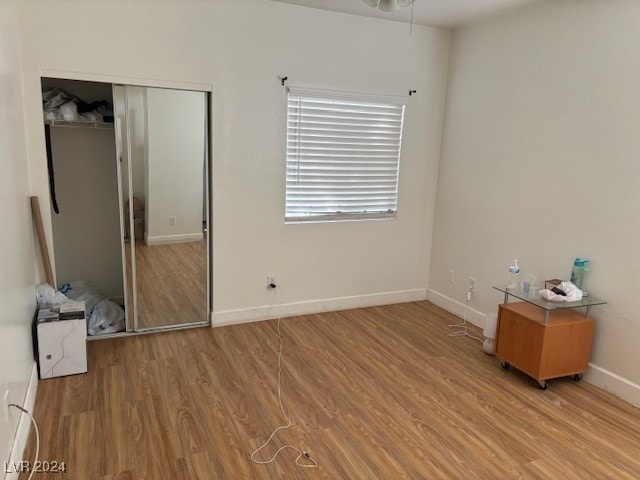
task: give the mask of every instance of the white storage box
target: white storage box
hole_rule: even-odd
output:
[[[60,305],[60,313],[44,310],[39,311],[37,325],[37,337],[40,379],[83,373],[87,372],[87,350],[86,346],[87,330],[83,302],[71,302]]]

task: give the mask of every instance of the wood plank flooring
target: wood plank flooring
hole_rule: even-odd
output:
[[[67,461],[67,474],[37,474],[36,479],[117,480],[148,479],[511,479],[638,479],[640,475],[640,410],[587,383],[565,379],[549,380],[549,390],[541,391],[531,379],[513,370],[503,372],[497,359],[482,352],[478,342],[467,337],[449,338],[447,324],[458,320],[426,301],[282,319],[282,392],[285,407],[293,422],[292,428],[279,432],[262,458],[268,458],[280,445],[291,444],[309,452],[320,468],[304,469],[294,465],[295,454],[288,449],[269,465],[254,465],[248,457],[282,421],[277,402],[277,321],[270,321],[211,329],[207,328],[89,342],[89,374],[41,381],[38,388],[35,414],[42,431],[41,459]],[[31,437],[25,458],[33,456],[34,443]]]
[[[206,245],[204,241],[164,244],[150,246],[141,241],[136,242],[136,262],[138,313],[138,326],[142,329],[201,322],[205,322],[207,318],[206,305]]]

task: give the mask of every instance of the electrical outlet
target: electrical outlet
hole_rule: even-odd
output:
[[[268,275],[267,278],[267,288],[270,289],[275,289],[277,284],[276,275]]]
[[[169,219],[169,225],[171,226],[175,226],[176,224],[176,217],[174,216],[170,216]]]
[[[4,394],[2,400],[2,417],[4,422],[8,422],[10,421],[9,414],[9,395],[10,391],[7,387],[7,389],[5,389]]]
[[[469,283],[468,290],[470,291],[474,291],[475,287],[475,283],[476,279],[473,277],[469,277]]]
[[[451,283],[453,284],[455,280],[455,274],[454,270],[450,269],[449,272],[449,283]]]

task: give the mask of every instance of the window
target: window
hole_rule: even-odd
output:
[[[285,221],[312,221],[396,217],[398,176],[405,102],[405,98],[340,93],[288,88],[287,123],[286,192]]]

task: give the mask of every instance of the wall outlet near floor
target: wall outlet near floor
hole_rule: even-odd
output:
[[[469,277],[469,283],[468,290],[470,291],[474,291],[475,289],[475,283],[476,279],[473,277]]]
[[[176,224],[176,217],[174,216],[170,216],[169,219],[169,225],[171,226],[175,226]]]
[[[9,414],[9,395],[10,391],[7,387],[7,390],[6,388],[2,397],[2,403],[1,407],[2,409],[2,419],[5,423],[10,421]]]
[[[449,272],[449,283],[451,283],[453,284],[455,280],[455,274],[454,270],[450,269]]]
[[[276,275],[268,275],[267,278],[267,288],[270,289],[275,289],[277,285],[277,282]]]

